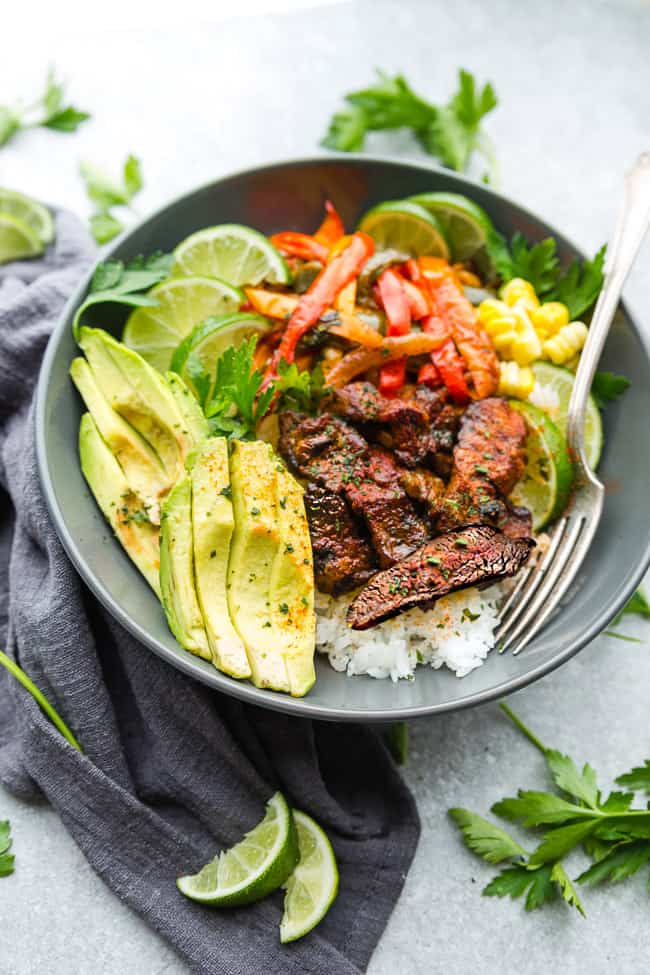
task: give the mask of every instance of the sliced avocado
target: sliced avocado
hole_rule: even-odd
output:
[[[87,357],[97,381],[110,405],[141,434],[156,452],[169,476],[174,481],[181,475],[187,454],[196,445],[168,385],[160,373],[153,369],[137,354],[102,330],[82,327],[79,334],[79,343]]]
[[[200,444],[209,434],[209,426],[206,418],[198,402],[185,382],[177,373],[167,372],[165,378],[176,403],[178,409],[185,421],[185,427],[194,444]]]
[[[259,441],[249,442],[235,441],[230,459],[230,469],[234,524],[228,569],[228,603],[231,619],[246,648],[254,684],[280,691],[290,691],[289,677],[271,616],[270,593],[272,570],[280,545],[277,506],[276,464],[271,446]]]
[[[160,524],[160,502],[172,485],[158,457],[145,440],[109,404],[97,383],[89,363],[83,357],[78,357],[71,363],[70,374],[92,417],[102,438],[113,454],[121,468],[132,491],[141,498],[150,521],[155,524]]]
[[[185,474],[175,485],[163,504],[160,534],[160,582],[163,606],[169,626],[179,643],[187,650],[207,660],[212,660],[195,586],[192,535],[192,491],[190,477]]]
[[[215,666],[232,677],[243,678],[251,676],[251,670],[244,645],[230,619],[227,596],[227,575],[230,546],[234,523],[230,483],[227,439],[218,437],[206,441],[204,445],[197,449],[191,474],[192,488],[192,522],[196,589]]]
[[[273,628],[280,636],[279,644],[284,655],[292,696],[302,697],[313,685],[316,679],[314,664],[316,621],[314,609],[314,576],[311,543],[301,487],[276,456],[275,460],[278,495],[277,521],[282,543],[274,561],[271,577],[270,598]]]
[[[142,501],[132,492],[120,466],[102,437],[90,413],[85,413],[81,420],[79,436],[79,450],[82,471],[99,506],[128,555],[160,598],[159,568],[160,564],[159,531],[147,518],[142,506]]]

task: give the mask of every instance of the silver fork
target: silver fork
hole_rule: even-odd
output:
[[[567,443],[574,465],[575,477],[573,494],[567,511],[552,528],[548,550],[534,566],[524,569],[516,586],[501,610],[496,639],[501,651],[513,648],[513,654],[518,654],[540,631],[571,585],[587,553],[600,521],[604,500],[604,486],[590,469],[585,458],[583,433],[587,401],[598,362],[621,296],[622,288],[650,223],[650,152],[644,152],[625,178],[624,202],[609,250],[603,287],[598,299],[577,371],[568,410]]]

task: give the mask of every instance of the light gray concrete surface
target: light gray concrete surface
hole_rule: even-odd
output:
[[[404,71],[416,89],[436,100],[448,96],[459,64],[494,82],[502,104],[487,125],[499,151],[502,190],[546,216],[591,251],[607,238],[620,196],[621,173],[641,149],[650,148],[650,7],[647,2],[546,1],[513,0],[387,3],[379,0],[220,23],[127,32],[109,28],[100,36],[75,30],[75,20],[30,38],[28,57],[24,44],[3,44],[0,85],[3,100],[36,87],[45,64],[53,59],[70,80],[75,101],[92,110],[96,119],[73,138],[35,132],[0,152],[0,183],[88,212],[75,170],[80,156],[115,167],[130,150],[142,156],[147,187],[139,207],[143,213],[179,192],[227,171],[279,157],[313,152],[340,93],[368,82],[374,65]],[[518,903],[481,898],[480,891],[492,871],[465,851],[445,815],[449,806],[461,804],[485,813],[493,801],[521,786],[542,787],[546,781],[540,758],[492,706],[415,723],[406,776],[416,795],[423,824],[422,839],[405,890],[370,966],[370,974],[449,975],[554,972],[635,975],[646,970],[650,936],[650,903],[642,875],[616,889],[586,893],[586,921],[557,904],[529,917]],[[126,973],[179,975],[188,970],[176,955],[101,884],[49,808],[25,805],[0,792],[0,817],[12,819],[17,872],[0,883],[0,975]],[[602,637],[559,671],[516,696],[512,703],[544,739],[597,766],[607,788],[615,775],[650,754],[647,689],[650,685],[649,625],[631,620],[622,629],[641,644]],[[650,245],[646,244],[626,291],[632,305],[648,323]],[[377,135],[368,148],[419,155],[408,137]]]

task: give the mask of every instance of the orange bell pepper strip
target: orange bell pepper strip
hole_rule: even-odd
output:
[[[305,333],[316,325],[322,314],[333,305],[336,298],[343,288],[358,276],[362,267],[374,251],[374,240],[363,232],[356,232],[351,238],[347,247],[342,250],[323,268],[306,293],[299,297],[298,303],[289,320],[281,341],[266,371],[265,378],[265,385],[276,378],[278,364],[283,359],[289,363],[294,361],[297,344]]]
[[[338,213],[330,200],[325,200],[326,216],[316,232],[313,236],[315,240],[330,249],[334,243],[342,237],[345,233],[344,225]]]
[[[308,234],[290,231],[273,234],[269,239],[274,246],[286,256],[300,258],[306,260],[316,260],[323,264],[327,262],[329,248]]]
[[[408,334],[410,330],[411,318],[410,307],[401,276],[393,268],[388,268],[378,277],[376,287],[379,300],[385,311],[387,320],[387,335],[391,337]],[[404,385],[406,374],[406,359],[388,363],[380,369],[379,382],[379,389],[385,396],[395,396]]]
[[[248,301],[254,310],[261,314],[271,318],[280,319],[287,319],[292,315],[298,304],[298,297],[293,295],[280,293],[254,288],[246,288],[245,291]]]

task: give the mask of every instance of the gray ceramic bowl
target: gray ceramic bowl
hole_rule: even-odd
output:
[[[38,455],[44,492],[61,541],[85,582],[106,607],[141,643],[172,665],[220,691],[263,706],[295,714],[327,719],[380,721],[414,717],[476,705],[506,695],[553,670],[596,637],[633,592],[650,560],[650,523],[647,514],[650,455],[648,448],[648,418],[650,414],[650,367],[648,347],[628,313],[623,308],[608,340],[602,366],[630,377],[631,387],[619,402],[608,407],[605,416],[606,445],[599,472],[609,489],[602,524],[580,575],[579,586],[564,610],[519,656],[491,654],[484,665],[460,681],[450,673],[421,668],[414,681],[395,683],[363,677],[346,678],[320,659],[316,685],[304,699],[296,700],[233,680],[180,648],[168,629],[158,601],[110,533],[80,473],[76,442],[82,406],[67,373],[76,351],[71,328],[73,313],[86,291],[90,274],[73,295],[50,341],[39,380],[37,412]],[[212,224],[231,221],[249,224],[269,234],[287,227],[311,232],[321,219],[324,196],[332,197],[347,226],[353,228],[360,214],[377,202],[431,190],[464,192],[485,208],[499,229],[509,235],[519,229],[532,241],[551,234],[557,238],[562,259],[571,258],[577,249],[542,220],[485,187],[433,167],[360,156],[329,156],[270,165],[220,179],[171,203],[122,236],[109,250],[110,256],[125,259],[158,249],[169,250],[192,231]],[[102,324],[119,336],[123,319],[112,311]]]

